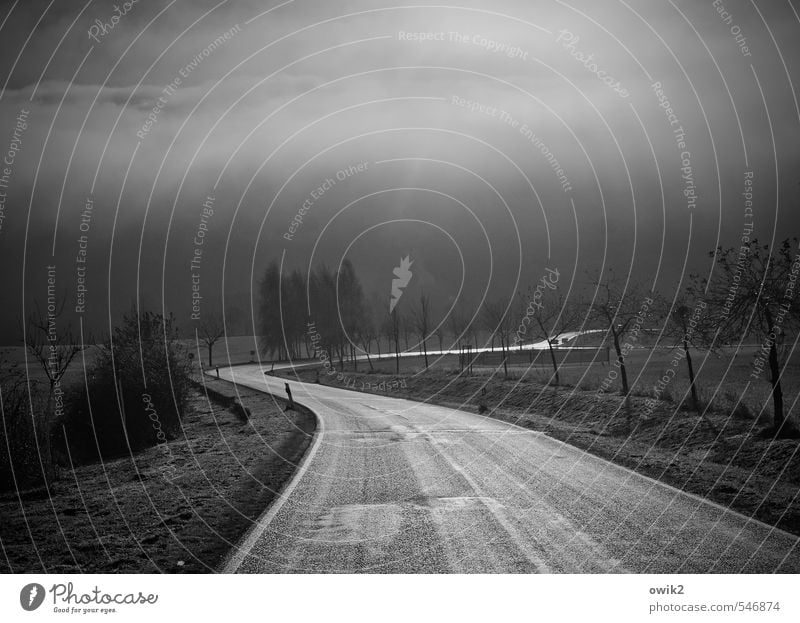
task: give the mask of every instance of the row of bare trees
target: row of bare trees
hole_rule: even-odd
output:
[[[428,369],[430,339],[438,340],[439,351],[453,350],[464,344],[500,349],[503,354],[533,343],[547,343],[553,370],[551,383],[560,384],[556,346],[566,334],[581,333],[577,341],[613,349],[613,365],[618,371],[619,393],[627,398],[632,390],[626,359],[635,347],[660,345],[680,349],[685,365],[692,405],[701,412],[692,352],[757,341],[762,346],[754,362],[754,381],[762,371],[768,372],[776,432],[782,431],[786,425],[782,380],[786,366],[786,345],[800,327],[800,297],[794,295],[800,266],[796,240],[786,240],[774,250],[753,240],[739,248],[719,248],[711,254],[716,263],[711,278],[690,275],[681,291],[664,296],[627,275],[610,270],[590,275],[568,291],[559,280],[558,271],[547,269],[547,275],[510,301],[486,300],[476,311],[465,303],[446,310],[424,293],[414,300],[407,296],[390,314],[377,296],[368,303],[353,266],[345,260],[337,273],[322,267],[311,272],[308,280],[297,271],[282,279],[277,264],[269,266],[262,282],[261,342],[263,350],[279,358],[300,356],[303,345],[307,356],[313,356],[305,323],[312,318],[326,350],[338,357],[342,368],[347,358],[356,370],[359,355],[381,355],[383,348],[394,352],[396,372],[400,371],[400,352],[418,349]],[[503,356],[504,373],[508,375],[508,357]]]
[[[374,353],[379,357],[393,353],[398,373],[400,368],[400,353],[418,348],[427,368],[429,364],[429,345],[431,339],[437,339],[440,351],[466,339],[478,341],[478,333],[482,328],[478,322],[469,322],[457,313],[451,315],[449,325],[437,322],[436,318],[440,313],[429,296],[423,293],[414,301],[407,296],[399,306],[388,312],[388,299],[377,296],[367,297],[352,264],[346,259],[335,272],[322,265],[304,274],[296,270],[284,275],[275,261],[267,267],[259,285],[259,346],[264,355],[274,360],[316,358],[319,350],[324,350],[330,358],[339,359],[340,369],[347,360],[357,370],[359,359],[365,358],[372,369]],[[448,326],[454,340],[447,345]],[[312,335],[320,336],[312,341]]]
[[[792,350],[790,343],[797,339],[800,328],[800,297],[797,292],[800,275],[800,249],[796,238],[785,240],[775,248],[751,240],[736,248],[719,248],[710,254],[716,264],[710,278],[692,274],[683,290],[669,297],[654,292],[625,276],[610,271],[589,276],[585,288],[567,301],[558,287],[549,289],[536,301],[530,291],[523,299],[527,304],[527,313],[530,320],[518,329],[516,341],[521,341],[520,333],[535,340],[547,340],[552,354],[552,343],[567,331],[599,329],[615,352],[615,366],[619,369],[620,393],[627,398],[631,389],[625,361],[632,347],[642,344],[645,338],[649,345],[659,344],[681,349],[686,365],[691,403],[698,412],[702,411],[691,350],[710,350],[756,342],[761,346],[754,359],[751,381],[756,381],[766,373],[773,405],[773,432],[778,435],[796,435],[795,426],[787,421],[782,384]],[[497,307],[487,306],[487,313],[496,334],[503,344],[508,328]],[[554,380],[558,384],[558,364],[553,356]]]

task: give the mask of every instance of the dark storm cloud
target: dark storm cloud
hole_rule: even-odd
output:
[[[746,169],[755,171],[759,237],[769,239],[775,231],[796,231],[798,112],[793,85],[798,84],[798,21],[790,3],[708,2],[464,2],[460,8],[395,8],[381,2],[292,2],[253,20],[267,9],[259,2],[138,2],[97,42],[87,36],[93,22],[111,20],[115,2],[47,3],[3,4],[2,77],[7,86],[0,100],[4,136],[10,136],[20,109],[32,112],[14,168],[1,236],[3,260],[19,259],[26,230],[30,268],[47,264],[56,231],[56,254],[68,280],[80,214],[92,189],[96,207],[90,234],[98,280],[113,239],[121,301],[127,305],[140,256],[158,291],[186,293],[183,260],[191,249],[201,204],[209,193],[218,198],[211,237],[216,253],[213,268],[221,276],[223,246],[229,241],[228,269],[237,290],[249,291],[250,260],[276,258],[285,247],[290,265],[306,262],[320,233],[326,232],[315,257],[333,263],[365,227],[377,227],[353,249],[376,285],[423,235],[376,226],[385,219],[431,220],[463,245],[474,288],[486,287],[488,262],[494,266],[492,286],[510,292],[520,271],[533,278],[547,261],[572,269],[609,262],[652,276],[660,265],[666,287],[674,287],[688,248],[691,264],[702,269],[704,254],[720,240],[735,241],[742,227],[741,183]],[[436,256],[448,243],[430,231],[432,247],[418,248],[420,273],[447,292],[461,270],[458,255]],[[370,171],[342,181],[314,205],[295,240],[288,245],[282,236],[307,195],[340,170],[366,160]],[[672,125],[652,84],[657,82],[685,132],[686,149],[678,147]],[[399,186],[435,189],[469,205],[477,222],[456,202],[414,192],[381,192]],[[681,151],[689,151],[697,206],[688,209]],[[336,211],[362,195],[372,195],[344,212],[324,229]],[[414,33],[432,33],[427,40],[414,40]],[[487,247],[479,223],[491,237]]]

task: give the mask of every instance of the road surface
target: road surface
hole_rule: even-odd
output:
[[[229,556],[224,572],[348,572],[503,573],[610,572],[686,573],[800,571],[800,546],[796,537],[637,474],[541,434],[477,415],[412,401],[365,394],[328,387],[290,382],[294,399],[317,412],[320,422],[314,441],[292,482]],[[265,376],[258,365],[220,369],[221,376],[256,389],[284,395],[284,379]]]

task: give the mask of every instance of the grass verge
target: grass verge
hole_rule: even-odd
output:
[[[316,424],[315,416],[306,410],[284,412],[282,402],[255,390],[238,387],[238,397],[252,414],[248,420],[229,406],[237,388],[225,381],[208,380],[210,400],[202,389],[192,391],[190,414],[183,421],[184,437],[124,458],[63,470],[48,499],[36,491],[0,497],[0,572],[31,572],[67,573],[214,572],[231,546],[238,541],[291,477],[311,441]]]

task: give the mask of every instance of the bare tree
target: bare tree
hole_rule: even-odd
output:
[[[718,329],[718,338],[724,340],[737,340],[749,335],[757,336],[763,343],[756,357],[751,379],[758,379],[766,365],[769,370],[774,413],[772,431],[777,437],[798,436],[798,430],[786,420],[781,379],[786,365],[783,347],[786,335],[796,332],[800,326],[800,298],[796,294],[796,285],[800,268],[800,255],[797,238],[784,240],[778,249],[771,252],[769,245],[761,245],[754,239],[738,248],[718,249],[710,255],[716,258],[719,271],[711,283],[699,279],[699,285],[705,289],[712,308],[711,319]]]
[[[634,346],[646,322],[651,316],[654,299],[637,284],[626,283],[609,269],[605,276],[595,276],[590,280],[595,287],[594,299],[589,305],[589,316],[599,323],[611,336],[617,360],[615,365],[619,368],[622,387],[622,396],[628,397],[630,390],[625,362],[625,357]]]
[[[332,363],[337,354],[339,361],[339,369],[343,371],[343,362],[345,334],[340,319],[340,310],[337,304],[337,275],[323,265],[316,268],[310,275],[309,282],[311,316],[314,320],[316,329],[320,336],[320,349],[328,353]]]
[[[694,410],[698,413],[702,413],[697,387],[692,353],[692,349],[708,348],[712,345],[713,332],[706,313],[707,305],[705,301],[697,295],[695,289],[690,286],[685,293],[677,298],[673,304],[658,296],[657,302],[660,313],[666,320],[662,339],[668,340],[673,348],[681,348],[686,362],[690,394]]]
[[[197,334],[200,339],[206,346],[208,350],[208,367],[213,367],[212,353],[214,344],[225,334],[225,327],[220,317],[215,314],[204,314],[197,328]]]
[[[420,337],[420,342],[424,353],[425,369],[429,367],[426,342],[429,336],[430,328],[430,298],[423,293],[420,298],[419,306],[413,312],[413,319],[414,325]]]
[[[482,315],[484,326],[490,333],[493,343],[496,336],[500,340],[505,377],[508,377],[508,348],[510,344],[510,337],[513,325],[512,314],[502,300],[489,303],[485,303],[482,310]]]
[[[386,335],[384,314],[382,313],[384,308],[383,300],[373,293],[369,298],[366,304],[366,315],[370,328],[369,332],[376,346],[378,360],[382,355],[382,347],[381,340]]]
[[[521,343],[526,335],[546,341],[548,348],[553,368],[553,379],[556,385],[560,385],[559,367],[556,357],[553,342],[569,330],[574,329],[581,316],[580,309],[578,305],[565,299],[557,286],[557,276],[555,280],[543,278],[542,282],[528,289],[523,317],[517,330],[515,342]]]
[[[468,325],[466,331],[467,341],[474,345],[474,348],[477,350],[479,346],[480,318],[475,317],[471,320]]]
[[[394,319],[391,313],[386,313],[379,316],[380,320],[379,329],[380,327],[380,338],[385,338],[387,346],[387,355],[390,355],[395,338],[395,332]]]
[[[64,394],[60,384],[75,356],[88,348],[84,343],[77,343],[69,324],[61,325],[58,320],[62,316],[66,298],[59,303],[49,304],[46,316],[36,304],[36,312],[28,317],[23,339],[28,352],[39,365],[47,379],[48,387],[47,407],[42,415],[39,428],[40,444],[43,448],[43,454],[46,464],[42,464],[43,474],[47,482],[55,477],[56,473],[51,441],[52,431],[59,416],[63,415]]]
[[[370,357],[371,347],[373,340],[377,342],[379,352],[380,350],[380,343],[379,336],[377,331],[371,314],[366,313],[356,329],[356,335],[366,356],[371,370],[375,370]]]
[[[399,317],[400,324],[400,328],[403,334],[405,346],[405,350],[408,351],[410,347],[409,345],[410,341],[410,337],[412,333],[412,323],[411,319],[405,314],[401,314]]]
[[[259,327],[259,343],[261,351],[271,358],[281,360],[282,345],[281,324],[280,291],[281,276],[278,264],[273,261],[267,267],[259,284],[259,293],[260,305],[258,317]]]
[[[460,306],[455,306],[451,312],[448,319],[448,327],[453,339],[451,347],[458,346],[460,342],[467,337],[468,321]]]
[[[357,341],[359,341],[359,334],[369,321],[365,299],[362,286],[353,266],[349,260],[345,259],[342,263],[338,276],[337,293],[339,316],[341,318],[342,342],[347,342],[354,371],[357,370]]]
[[[307,285],[304,275],[298,270],[294,270],[283,278],[281,282],[281,325],[282,341],[286,349],[289,358],[301,358],[301,347],[304,343],[308,352],[307,311],[308,301],[306,297]]]
[[[395,344],[396,374],[400,374],[400,358],[399,354],[400,346],[400,335],[403,323],[402,319],[396,308],[389,314],[390,320],[391,334]]]
[[[444,350],[444,342],[446,335],[446,331],[444,325],[440,322],[433,331],[433,335],[435,335],[438,341],[440,354],[443,354]]]

